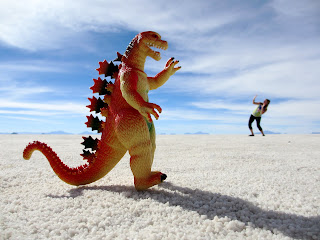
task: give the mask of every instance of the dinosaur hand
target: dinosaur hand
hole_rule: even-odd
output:
[[[181,69],[181,66],[175,67],[179,62],[178,60],[176,61],[174,61],[174,57],[173,57],[169,59],[166,64],[164,70],[167,71],[167,72],[170,76],[174,74],[174,73],[180,69]]]
[[[162,111],[162,110],[160,106],[156,104],[152,103],[150,103],[146,102],[144,106],[140,108],[139,112],[150,122],[152,122],[151,115],[151,114],[157,119],[159,118],[159,114],[154,110],[156,109],[160,114]]]

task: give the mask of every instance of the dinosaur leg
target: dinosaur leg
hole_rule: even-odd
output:
[[[104,176],[115,167],[115,166],[122,158],[125,154],[127,150],[121,143],[118,139],[114,132],[114,128],[110,123],[109,125],[102,135],[99,148],[96,155],[96,164],[99,165],[97,173],[96,178],[100,178]]]
[[[118,119],[116,129],[117,135],[122,144],[129,150],[130,157],[130,166],[134,176],[134,182],[136,190],[144,190],[152,186],[156,185],[160,183],[164,180],[165,175],[160,172],[152,172],[151,169],[152,166],[155,148],[155,134],[154,130],[150,132],[148,125],[143,117],[137,112],[129,112],[124,116]]]

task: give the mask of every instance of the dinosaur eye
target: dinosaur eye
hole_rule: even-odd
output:
[[[158,35],[154,34],[153,35],[154,38],[159,38]]]

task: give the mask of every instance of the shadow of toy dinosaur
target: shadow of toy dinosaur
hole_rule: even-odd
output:
[[[158,189],[152,189],[142,192],[136,192],[133,187],[125,186],[84,186],[70,190],[68,196],[48,196],[55,198],[75,198],[83,195],[83,191],[92,190],[100,190],[112,192],[123,193],[123,196],[137,200],[142,199],[152,199],[161,203],[173,206],[179,206],[186,210],[196,212],[200,215],[204,215],[211,220],[216,216],[221,217],[227,217],[233,220],[237,220],[253,227],[268,230],[272,232],[278,231],[289,237],[297,239],[320,239],[320,216],[312,217],[301,216],[293,214],[261,209],[250,202],[239,198],[201,190],[177,186],[169,182],[165,182],[160,185]]]

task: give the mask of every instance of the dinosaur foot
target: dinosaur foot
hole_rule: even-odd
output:
[[[164,181],[167,177],[167,175],[160,172],[151,172],[151,175],[147,178],[136,178],[135,176],[134,181],[135,187],[137,191],[142,191],[147,189],[155,185],[159,184]]]
[[[167,177],[167,175],[166,174],[162,174],[161,177],[161,182],[163,182]]]

